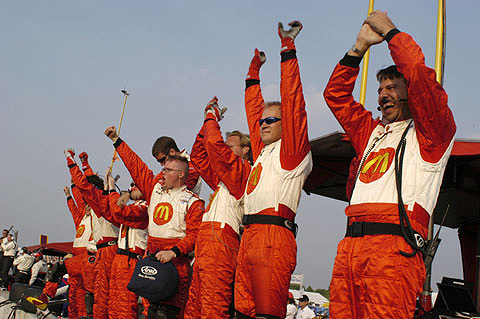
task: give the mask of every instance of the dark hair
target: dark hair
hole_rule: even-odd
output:
[[[385,68],[379,70],[376,75],[377,81],[380,82],[384,80],[385,79],[389,79],[393,80],[395,78],[405,79],[405,78],[402,73],[399,72],[396,65],[392,65]]]
[[[160,153],[167,155],[172,148],[177,152],[179,152],[179,149],[174,139],[170,137],[166,136],[162,136],[155,141],[152,147],[152,155],[155,157]]]
[[[94,185],[97,189],[103,190],[104,188],[104,183],[103,179],[102,179],[97,175],[90,175],[85,177],[90,184]]]

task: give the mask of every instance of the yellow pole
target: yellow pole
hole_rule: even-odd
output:
[[[365,106],[366,89],[367,85],[368,67],[369,63],[369,59],[370,49],[368,49],[364,55],[363,60],[362,74],[361,81],[360,98],[359,100],[362,105]],[[374,4],[374,0],[369,0],[368,14],[370,14],[373,10]]]
[[[117,135],[119,135],[123,119],[125,109],[127,100],[129,93],[125,90],[120,91],[124,94],[124,100],[123,107],[121,115],[121,117],[118,128],[117,129]],[[112,157],[112,161],[109,169],[109,173],[113,172],[112,171],[113,165],[115,161],[116,153],[116,149],[115,149]]]
[[[443,75],[444,57],[445,41],[444,37],[445,33],[445,9],[444,0],[438,0],[437,23],[436,48],[435,64],[436,78],[437,82],[443,85]]]
[[[444,4],[444,0],[438,0],[437,23],[436,49],[435,60],[435,64],[436,78],[437,82],[443,85],[443,78],[444,56],[445,40],[444,36],[445,28],[445,21],[446,13]],[[426,270],[426,277],[423,288],[423,291],[420,297],[420,302],[423,308],[427,311],[431,310],[432,306],[431,301],[431,273],[432,271],[431,266]],[[432,240],[433,236],[434,228],[434,212],[430,217],[427,236],[427,240]]]

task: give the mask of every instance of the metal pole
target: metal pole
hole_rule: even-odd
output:
[[[438,0],[437,21],[436,47],[435,65],[436,77],[437,82],[443,85],[443,76],[445,56],[445,29],[446,17],[445,0]]]
[[[365,105],[366,90],[367,84],[368,71],[369,59],[370,49],[368,49],[364,55],[363,59],[362,74],[361,80],[360,97],[359,101],[364,107]],[[369,14],[374,11],[373,10],[374,4],[374,0],[369,0],[368,14]]]
[[[120,91],[124,94],[124,100],[123,107],[121,115],[121,117],[117,130],[117,135],[121,134],[120,133],[121,128],[124,115],[125,108],[126,106],[127,98],[129,95],[129,93],[125,90]],[[113,165],[115,161],[116,155],[116,148],[113,153],[112,160],[109,170],[109,173],[113,172],[112,171]]]
[[[437,21],[436,47],[435,62],[436,79],[439,84],[443,85],[444,52],[445,46],[445,20],[446,16],[445,5],[444,0],[438,0]],[[421,304],[425,311],[429,311],[432,309],[431,292],[432,294],[431,283],[431,274],[432,270],[431,265],[426,270],[426,279],[424,283],[423,290],[420,299]],[[434,212],[432,212],[429,223],[428,231],[427,240],[432,240],[433,236],[434,228]]]

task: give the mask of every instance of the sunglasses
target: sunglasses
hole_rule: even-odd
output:
[[[263,123],[265,123],[269,125],[279,121],[281,120],[281,118],[273,117],[269,117],[265,118],[259,120],[259,124],[261,127]]]
[[[168,156],[164,156],[159,159],[157,159],[157,163],[158,162],[163,165],[164,164],[167,157]]]

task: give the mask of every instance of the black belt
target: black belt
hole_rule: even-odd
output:
[[[267,224],[280,226],[290,230],[293,234],[295,238],[297,234],[298,225],[292,221],[282,217],[278,216],[266,215],[262,215],[257,214],[253,215],[244,215],[242,219],[242,225],[257,224]]]
[[[398,224],[387,223],[365,222],[354,222],[347,226],[345,237],[362,237],[366,235],[390,235],[403,236],[401,226]],[[414,232],[415,239],[417,246],[422,247],[425,245],[425,241],[421,235],[417,232]],[[407,233],[407,229],[405,226],[404,229]]]
[[[128,250],[118,248],[120,249],[117,250],[117,254],[124,255],[128,256],[129,258],[136,259],[140,259],[143,257],[139,254],[135,253]]]
[[[29,271],[19,270],[18,271],[18,272],[26,275],[29,275]]]
[[[105,247],[117,245],[117,240],[112,240],[104,243],[98,244],[97,243],[96,248],[99,249],[104,248]]]

